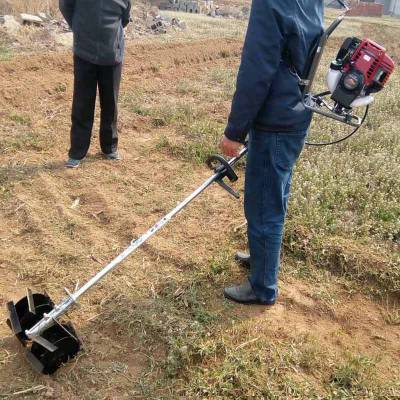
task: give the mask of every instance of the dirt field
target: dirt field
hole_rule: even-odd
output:
[[[69,53],[53,53],[14,57],[0,63],[0,270],[0,398],[81,400],[111,399],[400,399],[400,319],[399,206],[400,146],[398,133],[400,80],[398,72],[385,94],[381,96],[364,134],[348,144],[329,150],[306,150],[298,169],[286,235],[279,303],[274,308],[233,306],[222,298],[223,286],[243,280],[247,274],[231,260],[235,250],[246,248],[242,202],[235,202],[217,186],[211,189],[81,301],[82,308],[70,314],[85,350],[51,378],[33,374],[5,323],[5,302],[23,297],[26,286],[49,293],[56,302],[64,297],[64,287],[72,289],[86,280],[210,175],[203,161],[215,148],[228,112],[241,50],[243,24],[239,22],[219,37],[132,44],[128,45],[121,99],[120,125],[122,162],[112,163],[100,159],[96,124],[91,153],[81,168],[73,172],[62,168],[68,146],[70,104],[72,93],[72,61]],[[369,25],[355,20],[352,26],[359,34],[374,34],[387,42],[400,34],[397,22],[383,27],[372,21]],[[389,46],[399,61],[398,42]],[[242,191],[243,179],[235,187]]]

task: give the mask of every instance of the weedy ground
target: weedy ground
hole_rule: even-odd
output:
[[[238,306],[223,300],[222,287],[246,279],[246,273],[231,258],[237,249],[246,249],[246,231],[242,207],[218,187],[210,189],[176,219],[86,296],[71,317],[84,345],[83,352],[51,378],[34,375],[6,325],[5,302],[23,296],[25,286],[50,293],[56,302],[64,296],[63,287],[71,288],[85,281],[209,176],[204,160],[216,149],[228,113],[241,51],[244,23],[187,16],[189,31],[173,37],[128,44],[122,89],[120,121],[122,162],[110,163],[100,159],[96,124],[90,155],[80,169],[71,172],[62,168],[68,146],[70,104],[72,93],[72,64],[70,54],[51,53],[27,56],[8,56],[0,64],[0,215],[0,302],[2,306],[0,328],[0,398],[11,399],[300,399],[398,399],[400,395],[400,334],[399,330],[400,268],[400,205],[399,72],[379,96],[364,129],[349,142],[330,148],[306,148],[296,170],[284,243],[279,302],[274,308]],[[400,27],[397,20],[353,20],[348,23],[352,34],[375,37],[384,42],[398,64]],[[309,140],[329,136],[336,130],[323,121],[316,120]],[[329,46],[333,55],[347,31],[343,28]],[[242,192],[243,178],[235,187]]]
[[[58,0],[0,0],[0,12],[5,14],[26,12],[31,13],[43,12],[54,15],[58,12]]]

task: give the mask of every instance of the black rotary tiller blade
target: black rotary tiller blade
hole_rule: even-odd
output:
[[[30,340],[26,335],[25,331],[30,329],[34,326],[42,319],[44,314],[49,312],[54,308],[54,304],[48,296],[44,294],[33,294],[29,289],[27,296],[16,303],[10,301],[7,305],[9,316],[7,323],[18,339],[26,349],[26,357],[36,371],[47,375],[52,374],[64,363],[73,358],[80,351],[80,341],[77,339],[75,331],[71,324],[60,324],[56,323],[45,331],[43,333],[38,341],[42,341],[47,344],[47,347],[52,347],[52,351],[35,341]]]

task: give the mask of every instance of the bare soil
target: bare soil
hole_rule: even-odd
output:
[[[132,328],[120,313],[136,310],[143,312],[168,289],[167,283],[183,292],[191,273],[208,268],[210,258],[219,257],[221,248],[233,249],[237,244],[233,230],[244,221],[240,202],[236,203],[217,187],[211,189],[156,237],[82,300],[82,307],[71,315],[86,350],[53,377],[40,377],[31,372],[20,349],[5,323],[5,304],[24,295],[25,286],[48,292],[56,301],[63,297],[63,287],[73,288],[77,281],[82,283],[206,178],[210,174],[206,167],[170,156],[156,146],[163,135],[174,139],[175,132],[168,127],[154,127],[149,117],[132,113],[128,107],[121,107],[120,128],[122,162],[112,163],[100,159],[95,133],[90,155],[80,170],[70,171],[62,168],[68,146],[72,89],[72,61],[69,53],[17,57],[0,65],[0,126],[2,145],[0,149],[0,219],[0,397],[9,398],[105,399],[168,398],[166,393],[153,394],[149,397],[136,389],[143,379],[157,379],[168,352],[165,343],[152,344],[150,356],[146,335],[152,335],[144,326],[139,339],[141,322],[132,320]],[[207,310],[221,311],[220,332],[229,332],[232,317],[248,328],[249,336],[236,344],[263,337],[285,341],[296,336],[311,335],[330,353],[338,355],[357,352],[379,359],[379,375],[383,381],[398,378],[400,332],[397,326],[385,323],[385,306],[362,294],[345,294],[340,286],[328,289],[336,293],[336,301],[330,302],[317,294],[315,284],[288,276],[283,281],[279,303],[274,308],[226,306],[221,295],[222,284],[211,285],[204,300]],[[186,43],[130,45],[127,50],[121,98],[135,96],[135,91],[153,96],[174,94],[181,80],[193,81],[217,66],[224,68],[238,64],[242,42],[232,39],[216,39]],[[207,103],[195,96],[214,120],[223,121],[229,109],[229,101]],[[244,278],[246,273],[230,262],[229,283]],[[153,314],[147,317],[156,322],[163,315]],[[322,383],[313,377],[315,388]]]

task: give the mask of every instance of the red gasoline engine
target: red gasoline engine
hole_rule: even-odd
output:
[[[369,39],[365,39],[361,40],[354,37],[346,39],[339,51],[336,58],[331,64],[327,79],[328,87],[332,94],[331,98],[337,103],[337,107],[348,109],[355,107],[366,106],[372,103],[374,98],[370,95],[381,90],[385,85],[394,69],[394,62],[386,53],[386,49]]]
[[[339,15],[324,32],[311,52],[310,63],[303,77],[298,76],[303,95],[303,103],[305,107],[314,113],[333,119],[353,128],[351,132],[343,137],[323,142],[306,142],[310,145],[321,146],[340,143],[354,135],[365,122],[370,106],[374,100],[373,94],[383,89],[395,67],[394,61],[388,55],[385,48],[370,39],[361,39],[354,37],[350,37],[345,40],[339,50],[335,59],[331,64],[327,76],[327,82],[328,90],[317,94],[313,90],[314,82],[325,50],[330,37],[346,17],[349,8],[343,0],[337,0],[346,9],[343,14]]]

